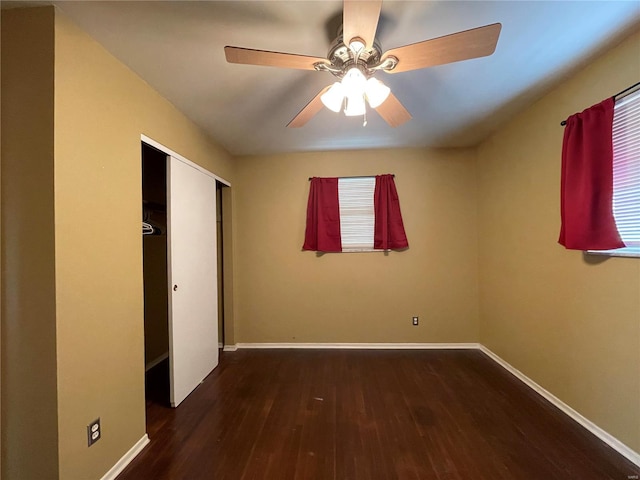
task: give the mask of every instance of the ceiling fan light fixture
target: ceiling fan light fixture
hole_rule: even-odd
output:
[[[345,96],[344,89],[343,85],[339,82],[335,82],[325,93],[321,95],[321,100],[324,105],[329,109],[337,113],[341,110]]]
[[[373,108],[376,108],[382,104],[388,97],[390,93],[390,88],[375,78],[372,77],[367,80],[366,84],[365,89],[366,96],[370,106]]]
[[[380,21],[382,0],[343,0],[342,27],[337,31],[326,58],[289,53],[230,46],[224,47],[227,63],[257,65],[327,72],[342,80],[338,83],[323,88],[294,118],[286,127],[296,128],[304,125],[325,106],[337,113],[344,105],[345,116],[364,115],[365,126],[367,102],[392,127],[400,126],[412,118],[409,112],[384,84],[371,78],[379,70],[394,74],[493,55],[496,48],[502,25],[495,23],[383,51],[376,37]]]

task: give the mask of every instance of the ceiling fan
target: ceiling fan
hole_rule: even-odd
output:
[[[291,121],[286,127],[302,127],[325,106],[336,112],[343,109],[346,116],[366,115],[366,102],[392,127],[400,126],[412,118],[409,112],[385,85],[373,76],[378,72],[397,73],[491,55],[495,50],[502,24],[497,23],[392,49],[383,53],[375,36],[380,15],[382,0],[344,0],[342,30],[332,44],[326,58],[260,50],[229,46],[225,47],[226,60],[231,63],[268,66],[329,72],[341,80],[322,89]]]

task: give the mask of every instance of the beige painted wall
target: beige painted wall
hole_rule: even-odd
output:
[[[640,452],[640,259],[584,256],[581,252],[566,250],[557,243],[559,228],[559,178],[563,129],[558,123],[569,115],[582,110],[638,81],[640,73],[640,34],[636,34],[596,61],[514,119],[479,148],[479,190],[480,194],[479,237],[481,321],[480,339],[485,345],[582,414],[635,450]]]
[[[2,379],[2,479],[54,479],[58,469],[57,447],[56,349],[54,261],[54,121],[53,9],[34,9],[29,11],[10,10],[2,12],[2,108],[1,113],[2,127],[2,217]]]
[[[6,480],[99,479],[145,434],[142,254],[141,221],[141,134],[145,134],[226,179],[232,180],[232,159],[177,110],[60,13],[48,7],[42,10],[14,11],[3,15],[3,67],[6,51],[21,53],[11,61],[10,85],[16,100],[2,105],[3,152],[3,259],[11,259],[3,286],[3,387],[17,384],[19,389],[3,400],[3,467]],[[89,449],[86,445],[86,425],[98,416],[102,418],[103,438]],[[31,358],[17,358],[24,351],[39,353]],[[10,142],[4,143],[10,131],[15,134]]]
[[[237,342],[474,342],[478,339],[477,315],[476,158],[473,150],[406,150],[351,151],[248,157],[238,158],[234,207],[236,215],[235,271],[236,289],[235,313]],[[326,254],[318,258],[315,253],[302,251],[309,183],[307,177],[361,175],[394,173],[410,248],[403,252]],[[411,326],[412,315],[420,316],[420,327]]]
[[[145,433],[144,394],[142,244],[140,228],[141,212],[141,174],[140,133],[144,134],[228,180],[232,180],[231,157],[208,138],[170,104],[59,12],[56,16],[55,139],[56,163],[56,286],[58,329],[58,388],[60,436],[60,475],[62,479],[99,478]],[[103,437],[94,447],[86,448],[85,426],[98,415],[102,419]]]

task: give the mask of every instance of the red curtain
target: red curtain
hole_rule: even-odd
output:
[[[614,98],[608,98],[602,102],[568,118],[565,125],[562,155],[561,188],[561,227],[559,243],[568,249],[585,250],[604,250],[624,247],[616,226],[613,214],[613,159],[612,130],[614,107]]]
[[[400,249],[408,247],[408,241],[405,232],[396,188],[393,175],[389,174],[376,176],[376,181],[374,195],[375,224],[374,229],[374,249]]]
[[[307,211],[305,238],[303,250],[307,250],[327,252],[342,252],[338,192],[338,178],[321,178],[315,177],[311,180]]]

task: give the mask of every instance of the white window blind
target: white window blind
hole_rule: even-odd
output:
[[[629,253],[634,254],[640,254],[640,90],[639,90],[617,101],[615,105],[613,127],[613,206],[614,216],[618,230],[626,248],[619,249],[612,251],[619,254]]]
[[[374,241],[374,226],[375,218],[374,205],[375,177],[361,177],[357,178],[338,178],[338,191],[340,214],[340,223],[343,252],[366,251],[373,251]]]

